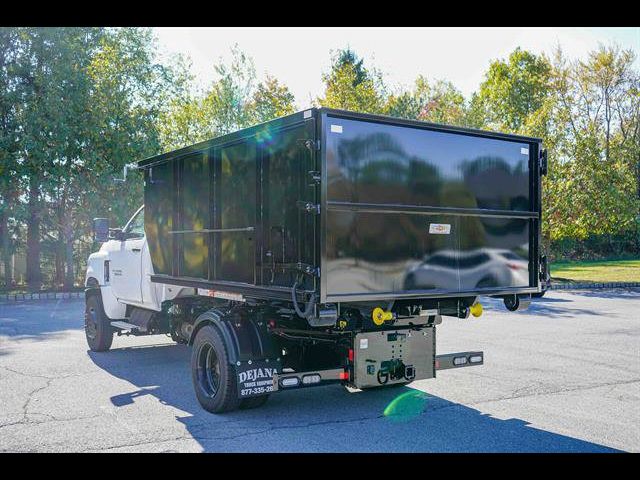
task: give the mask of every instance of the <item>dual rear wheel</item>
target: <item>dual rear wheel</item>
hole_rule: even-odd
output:
[[[192,380],[198,401],[205,410],[215,413],[229,412],[238,408],[243,409],[255,408],[263,405],[268,400],[268,395],[264,395],[242,399],[238,399],[238,384],[235,366],[230,363],[227,348],[218,330],[212,325],[205,325],[198,332],[194,341],[191,359]]]

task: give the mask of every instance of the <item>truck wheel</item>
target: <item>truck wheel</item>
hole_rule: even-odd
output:
[[[193,345],[191,361],[192,378],[197,399],[204,409],[213,413],[220,413],[234,410],[239,406],[237,378],[234,366],[230,364],[226,346],[217,329],[212,325],[205,325],[198,331]]]
[[[260,396],[245,398],[240,401],[239,408],[242,409],[250,409],[257,408],[263,406],[267,401],[270,395],[262,395]]]
[[[104,311],[101,299],[99,295],[91,295],[86,298],[85,307],[85,333],[88,344],[91,350],[97,352],[109,350],[112,344],[114,331],[107,316]]]

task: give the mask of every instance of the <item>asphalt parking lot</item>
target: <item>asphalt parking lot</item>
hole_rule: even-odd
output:
[[[339,386],[278,393],[263,408],[220,415],[210,414],[200,408],[192,390],[189,368],[189,347],[176,345],[167,337],[116,338],[110,353],[89,352],[83,334],[83,300],[24,301],[0,304],[0,451],[80,451],[351,452],[597,452],[640,451],[640,291],[622,290],[552,292],[524,312],[510,313],[497,301],[486,302],[482,318],[462,320],[446,318],[438,330],[438,353],[479,349],[486,351],[484,366],[439,372],[437,379],[415,382],[408,387],[350,393]]]

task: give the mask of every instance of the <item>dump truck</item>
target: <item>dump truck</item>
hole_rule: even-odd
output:
[[[191,372],[196,398],[204,409],[215,413],[260,406],[275,392],[333,384],[359,389],[382,388],[435,377],[437,371],[483,365],[483,351],[436,354],[436,329],[444,317],[463,319],[482,314],[481,297],[498,297],[510,312],[526,308],[534,295],[542,294],[547,273],[546,259],[540,255],[541,178],[546,172],[546,153],[540,139],[325,108],[313,108],[134,163],[128,167],[144,171],[144,203],[123,228],[109,228],[109,218],[94,219],[94,235],[101,248],[89,257],[86,278],[85,334],[91,351],[109,351],[114,335],[169,335],[175,342],[191,346]]]

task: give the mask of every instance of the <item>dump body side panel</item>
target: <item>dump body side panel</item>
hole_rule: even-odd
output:
[[[316,125],[313,109],[253,127],[141,162],[145,172],[145,201],[149,206],[144,220],[154,269],[153,281],[227,291],[265,298],[291,298],[290,290],[297,278],[300,290],[316,290],[316,276],[301,274],[300,266],[316,267],[317,263],[316,239],[319,222],[317,214],[303,207],[318,204],[318,186],[313,174],[317,170]]]

